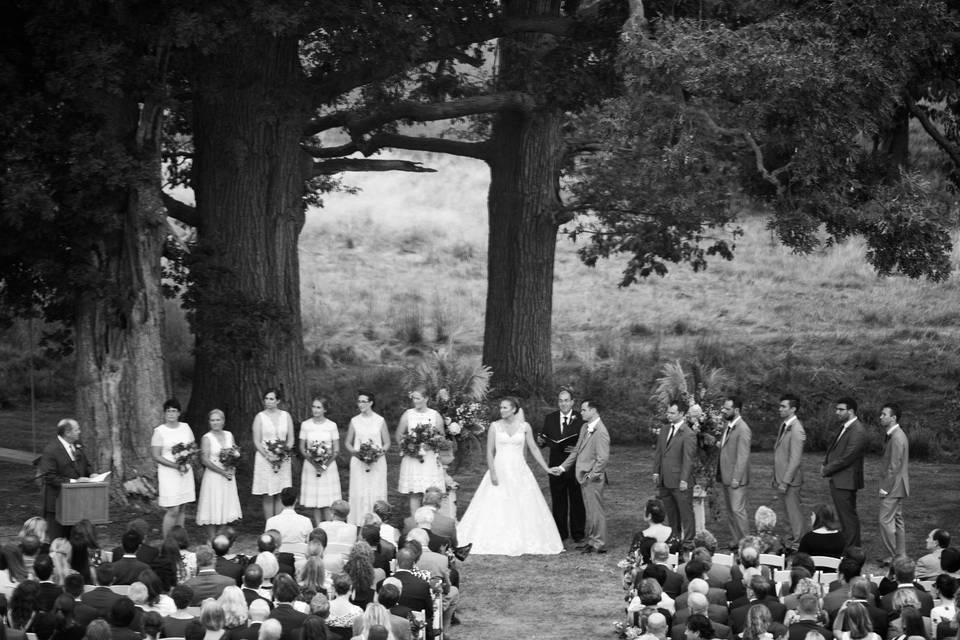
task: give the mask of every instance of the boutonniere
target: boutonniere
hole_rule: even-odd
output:
[[[587,428],[587,431],[588,435],[594,433],[595,429],[595,426],[591,426]]]

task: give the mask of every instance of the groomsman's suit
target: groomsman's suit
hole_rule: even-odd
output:
[[[752,433],[747,423],[739,415],[725,428],[720,441],[720,454],[718,462],[717,479],[723,484],[725,503],[732,537],[731,546],[736,544],[751,531],[747,505],[747,486],[749,482],[749,466],[750,448]]]
[[[61,485],[73,479],[89,476],[91,472],[90,464],[85,456],[79,441],[71,443],[69,434],[76,423],[70,420],[70,424],[64,428],[58,427],[58,431],[64,432],[47,445],[40,456],[38,472],[43,480],[43,512],[48,524],[48,532],[51,539],[69,533],[69,529],[62,526],[55,518],[56,502],[61,490]],[[76,426],[77,437],[79,437],[79,426]],[[69,435],[64,440],[64,433]]]
[[[860,524],[857,512],[857,492],[864,487],[863,461],[866,445],[866,435],[864,425],[855,417],[845,423],[838,436],[829,447],[823,463],[822,475],[829,479],[830,491],[844,535],[846,546],[861,546]]]
[[[804,533],[806,522],[801,506],[800,495],[803,483],[803,475],[801,462],[806,434],[801,422],[795,415],[786,419],[780,426],[774,450],[773,487],[778,490],[778,500],[782,513],[786,513],[794,545],[798,544]],[[785,492],[779,492],[780,485],[787,487]]]
[[[891,563],[895,557],[906,555],[905,544],[905,530],[902,512],[902,500],[910,495],[908,469],[909,449],[907,436],[898,424],[894,424],[886,434],[881,466],[880,484],[881,500],[878,517],[880,526],[881,541],[885,552],[883,560]]]
[[[584,553],[597,552],[606,553],[606,520],[603,505],[603,494],[607,479],[605,469],[609,459],[610,438],[609,433],[595,410],[589,411],[585,402],[580,409],[589,413],[584,415],[584,420],[591,419],[582,425],[577,445],[567,458],[559,467],[563,471],[574,468],[575,477],[581,488],[586,515],[586,521]]]
[[[695,534],[695,523],[692,502],[694,464],[696,453],[696,436],[685,420],[680,421],[662,429],[659,435],[655,452],[653,473],[658,476],[658,495],[663,502],[669,524],[679,536],[682,523],[682,537],[686,540],[692,540]],[[686,482],[686,488],[681,492],[680,481]]]
[[[582,542],[585,534],[585,509],[582,491],[576,478],[574,469],[568,469],[558,476],[550,475],[549,480],[553,515],[561,539],[572,537],[575,542]],[[548,465],[552,467],[561,465],[578,443],[580,431],[584,421],[578,412],[573,410],[565,416],[559,411],[549,413],[544,419],[542,430],[537,435],[538,443],[543,443],[549,450]]]

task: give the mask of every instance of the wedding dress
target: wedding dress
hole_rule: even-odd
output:
[[[523,422],[515,434],[509,435],[504,422],[496,421],[490,427],[494,432],[496,448],[494,462],[498,485],[491,483],[489,469],[484,475],[458,527],[458,537],[461,544],[473,543],[471,554],[515,556],[525,554],[559,554],[564,548],[552,514],[546,503],[539,485],[524,457],[527,424]]]

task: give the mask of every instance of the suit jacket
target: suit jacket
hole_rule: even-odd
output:
[[[730,611],[729,623],[733,633],[737,634],[742,633],[745,627],[748,612],[751,607],[756,604],[761,604],[767,607],[770,611],[773,621],[782,623],[785,617],[787,608],[774,596],[768,596],[762,600],[756,600],[752,601],[747,604]]]
[[[44,612],[51,611],[57,597],[63,593],[63,588],[53,582],[39,582],[39,592],[37,596],[37,610]]]
[[[234,579],[237,586],[241,585],[244,571],[244,567],[237,563],[218,556],[215,563],[215,569],[218,574]]]
[[[104,585],[93,589],[83,594],[80,598],[81,602],[95,609],[98,613],[99,617],[103,617],[109,619],[111,609],[114,603],[122,597]]]
[[[411,640],[411,631],[409,619],[391,613],[391,626],[393,634],[396,640]],[[354,637],[361,635],[363,627],[363,617],[359,616],[352,622],[352,632]]]
[[[56,511],[56,501],[60,493],[62,483],[68,483],[72,479],[89,476],[91,467],[84,454],[82,447],[78,448],[76,454],[76,460],[71,460],[70,456],[58,438],[56,438],[45,447],[39,459],[38,473],[43,478],[43,512],[52,513]]]
[[[776,487],[781,484],[798,487],[803,485],[803,476],[801,462],[806,434],[803,426],[799,419],[794,419],[792,423],[787,427],[782,437],[778,436],[774,451],[774,465],[772,486]]]
[[[270,598],[264,596],[263,594],[256,590],[245,587],[240,587],[248,606],[256,599],[261,599],[267,602],[270,609],[274,609],[274,605]]]
[[[605,469],[609,459],[610,437],[602,419],[598,419],[593,434],[589,433],[587,424],[582,425],[577,445],[562,464],[563,468],[568,470],[572,464],[575,470],[575,476],[579,484],[585,484],[587,474],[592,474],[598,477],[599,481],[605,481],[606,476]]]
[[[726,625],[729,619],[729,612],[726,606],[722,606],[711,602],[708,606],[707,618],[715,625],[719,624]],[[674,624],[681,624],[685,623],[691,614],[691,610],[687,607],[682,609],[678,609],[673,619]]]
[[[111,625],[110,628],[111,636],[111,640],[141,640],[143,637],[141,633],[129,627],[118,627]]]
[[[662,586],[662,590],[674,600],[683,592],[684,584],[684,577],[671,569],[665,565],[663,565],[666,572],[666,578]]]
[[[856,418],[842,433],[839,438],[835,439],[829,448],[823,463],[823,477],[829,478],[831,487],[844,490],[858,490],[864,488],[863,460],[867,442],[865,429],[862,423]]]
[[[721,440],[722,444],[718,462],[717,478],[723,485],[730,486],[733,480],[737,479],[739,486],[745,486],[749,484],[749,462],[752,433],[747,423],[740,417],[729,432],[725,441]]]
[[[561,415],[559,411],[555,411],[545,416],[541,430],[536,434],[537,438],[542,438],[545,442],[548,449],[548,465],[552,467],[560,465],[566,460],[569,454],[565,451],[567,447],[577,447],[583,422],[582,417],[578,411],[573,411],[569,423],[566,428],[562,427]]]
[[[714,605],[720,606],[727,610],[727,592],[723,589],[710,587],[708,590],[707,599],[711,606]],[[675,607],[677,611],[688,608],[688,602],[689,592],[684,590],[675,600]],[[724,622],[727,620],[724,617]]]
[[[398,570],[392,575],[402,583],[402,589],[398,604],[408,607],[413,611],[424,611],[428,627],[432,629],[433,609],[433,603],[431,591],[428,583],[406,570]]]
[[[304,620],[308,617],[308,614],[298,611],[289,603],[278,603],[268,617],[279,621],[282,628],[281,640],[297,640],[302,637],[302,628]]]
[[[452,548],[457,548],[459,544],[457,539],[456,520],[444,514],[439,511],[435,511],[434,521],[429,532],[438,538],[444,538]],[[404,519],[402,533],[404,536],[411,530],[416,527],[416,522],[414,516],[409,516]],[[431,549],[437,552],[437,549],[433,549],[433,542],[431,539]]]
[[[931,594],[925,591],[912,586],[904,585],[898,585],[895,590],[885,595],[881,598],[881,605],[883,609],[889,612],[893,612],[893,597],[897,590],[913,588],[920,601],[920,612],[922,616],[929,617],[934,604]]]
[[[726,625],[710,619],[714,630],[714,638],[725,640],[731,638],[731,628]],[[685,640],[686,616],[683,621],[673,625],[670,636],[671,640]]]
[[[248,627],[240,627],[228,630],[224,638],[228,640],[258,640],[259,632],[261,624],[260,622],[252,622]]]
[[[121,557],[113,562],[114,574],[114,580],[113,584],[120,585],[129,585],[138,580],[141,573],[146,570],[150,569],[150,566],[139,560],[134,557]]]
[[[940,560],[943,548],[938,548],[931,552],[921,557],[917,560],[915,570],[915,575],[917,579],[935,579],[941,572]]]
[[[74,606],[74,619],[78,625],[85,627],[93,620],[100,616],[97,609],[85,603],[81,600],[76,600]]]
[[[231,578],[219,574],[214,571],[203,570],[197,575],[185,582],[194,591],[194,596],[191,602],[191,606],[200,606],[203,600],[209,597],[216,599],[220,596],[226,586],[236,586],[235,581]]]
[[[824,640],[833,640],[834,636],[831,630],[825,628],[814,621],[808,620],[799,620],[789,626],[789,640],[805,640],[807,633],[812,631],[821,634]]]
[[[685,481],[692,491],[694,464],[696,453],[696,436],[688,424],[684,421],[672,439],[668,440],[672,425],[662,428],[659,435],[654,456],[653,473],[658,474],[660,486],[670,489],[678,489],[680,481]]]
[[[891,434],[884,447],[881,466],[880,489],[887,492],[887,497],[896,498],[908,497],[910,492],[908,471],[909,459],[909,450],[908,439],[902,428],[898,426]]]
[[[159,554],[159,550],[156,548],[142,543],[135,554],[138,560],[152,566],[157,561]],[[118,546],[112,550],[112,558],[117,559],[121,558],[124,554],[124,551],[122,547]]]

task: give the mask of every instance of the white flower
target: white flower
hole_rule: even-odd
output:
[[[450,397],[449,392],[446,388],[441,388],[437,393],[437,398],[439,402],[445,402],[449,401]]]
[[[457,435],[461,433],[462,429],[461,425],[456,422],[451,422],[447,427],[447,432],[451,435]]]

